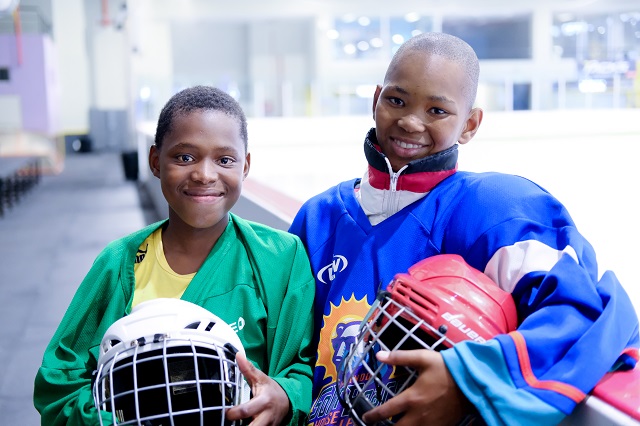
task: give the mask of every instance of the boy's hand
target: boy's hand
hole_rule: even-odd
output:
[[[282,421],[288,414],[290,405],[289,400],[287,395],[279,384],[258,369],[241,354],[237,354],[236,360],[240,370],[251,387],[252,391],[252,397],[250,401],[228,409],[225,416],[229,420],[237,420],[251,418],[254,420],[249,424],[253,426],[272,425],[280,425]]]
[[[378,360],[387,364],[408,366],[417,370],[419,374],[414,384],[382,405],[364,414],[363,419],[366,423],[374,423],[404,412],[404,416],[395,424],[399,426],[424,424],[443,425],[456,425],[470,411],[471,405],[459,389],[445,365],[442,357],[438,352],[426,350],[400,350],[391,352],[380,352],[376,355]]]

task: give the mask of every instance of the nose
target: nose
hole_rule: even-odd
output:
[[[401,128],[410,133],[415,132],[424,132],[426,129],[425,123],[415,114],[411,113],[402,117],[398,120],[398,124]]]
[[[191,175],[191,179],[194,181],[199,182],[204,184],[208,184],[216,181],[218,177],[218,174],[216,166],[212,161],[203,160],[196,165],[192,171]]]

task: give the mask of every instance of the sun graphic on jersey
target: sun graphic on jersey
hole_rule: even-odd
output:
[[[325,373],[324,378],[330,377],[335,381],[337,377],[336,367],[347,354],[351,343],[355,342],[360,323],[371,307],[366,300],[366,296],[360,300],[356,300],[353,294],[349,300],[342,298],[341,303],[337,306],[331,303],[331,309],[329,315],[323,316],[323,330],[331,330],[330,333],[324,332],[321,336],[318,348],[318,358],[317,365],[325,368]],[[328,336],[330,336],[330,341],[326,341]]]

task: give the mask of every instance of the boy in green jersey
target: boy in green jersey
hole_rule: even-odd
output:
[[[169,205],[169,218],[111,243],[100,253],[78,290],[46,350],[35,380],[34,401],[43,425],[94,425],[100,415],[106,425],[111,423],[112,415],[95,409],[91,388],[92,375],[97,366],[100,343],[107,328],[141,302],[160,297],[180,298],[204,307],[232,326],[243,344],[248,360],[238,355],[238,365],[252,388],[252,400],[227,410],[227,420],[252,419],[254,425],[302,424],[310,408],[312,367],[314,351],[310,344],[313,327],[312,310],[315,286],[307,255],[299,239],[291,234],[244,220],[229,212],[240,197],[243,182],[250,169],[246,118],[238,103],[225,92],[210,87],[198,86],[180,91],[170,99],[160,114],[154,143],[149,152],[149,164],[153,175],[160,179],[162,191]]]

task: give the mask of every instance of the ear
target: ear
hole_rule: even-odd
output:
[[[473,108],[470,112],[466,122],[465,127],[461,135],[458,140],[459,144],[464,144],[470,141],[474,136],[478,130],[483,118],[483,110],[479,108]]]
[[[378,85],[377,84],[373,99],[372,108],[373,118],[375,121],[375,112],[377,104],[382,88],[382,86]]]
[[[155,177],[160,178],[159,158],[160,152],[155,144],[150,147],[149,156],[149,166],[151,171]]]
[[[247,177],[250,169],[250,157],[251,159],[250,153],[247,153],[245,160],[244,168],[243,173],[243,180]]]

